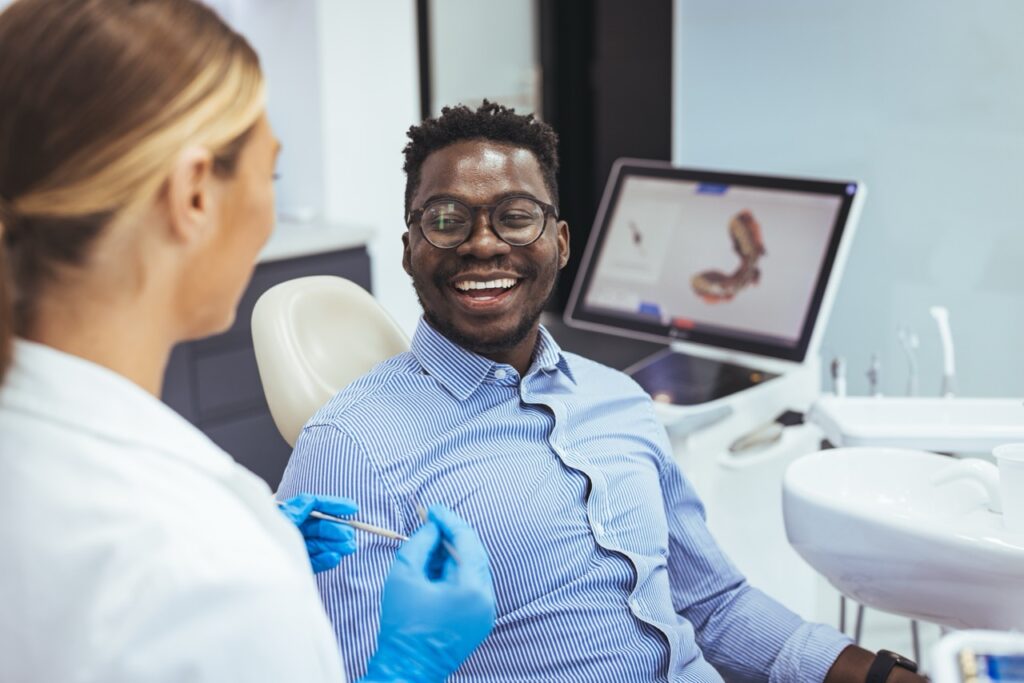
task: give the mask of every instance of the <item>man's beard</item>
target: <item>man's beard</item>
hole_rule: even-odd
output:
[[[507,351],[517,346],[532,332],[541,315],[554,293],[555,278],[553,278],[544,296],[538,298],[535,304],[523,313],[517,326],[507,335],[500,339],[492,340],[483,340],[471,337],[461,331],[449,320],[443,320],[427,307],[423,293],[429,285],[444,291],[448,288],[451,281],[463,268],[450,272],[436,272],[431,282],[426,282],[417,274],[412,274],[412,281],[426,320],[436,330],[457,345],[479,355],[487,356]],[[519,269],[522,282],[538,277],[538,270],[534,265]]]

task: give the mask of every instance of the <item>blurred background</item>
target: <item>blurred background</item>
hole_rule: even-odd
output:
[[[209,0],[259,49],[271,87],[270,116],[284,144],[279,191],[282,230],[315,230],[320,223],[369,229],[373,292],[410,332],[420,311],[400,262],[403,178],[401,153],[407,127],[451,104],[496,100],[549,121],[561,135],[561,214],[570,222],[574,255],[552,307],[563,307],[612,161],[621,156],[672,160],[678,164],[741,171],[860,179],[870,191],[823,346],[824,360],[839,354],[847,359],[850,393],[864,393],[871,354],[880,357],[882,392],[903,393],[908,365],[897,339],[897,328],[908,327],[920,337],[921,392],[937,394],[942,360],[929,305],[947,305],[957,349],[958,394],[997,396],[1021,394],[1024,364],[1016,343],[1024,336],[1020,258],[1024,257],[1020,185],[1024,178],[1024,44],[1018,39],[1024,8],[1020,0],[863,0],[853,3],[836,0],[592,0]]]

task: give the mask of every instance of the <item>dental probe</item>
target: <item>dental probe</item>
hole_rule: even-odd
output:
[[[310,512],[309,516],[318,519],[347,525],[357,529],[388,538],[403,541],[409,541],[408,537],[393,531],[384,528],[358,521],[334,516],[314,510]],[[275,501],[280,508],[286,504],[282,501]]]
[[[442,536],[442,545],[457,565],[462,563],[453,545]],[[423,523],[427,523],[427,511],[422,504],[417,504],[416,507],[418,515]]]

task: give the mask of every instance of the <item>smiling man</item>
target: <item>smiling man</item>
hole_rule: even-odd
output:
[[[445,503],[472,522],[489,550],[498,602],[498,618],[491,636],[452,678],[461,681],[722,681],[818,681],[862,683],[870,666],[890,682],[921,680],[883,654],[878,659],[829,627],[809,624],[749,585],[723,555],[708,533],[701,504],[672,459],[669,443],[647,395],[626,375],[562,350],[539,323],[540,313],[569,254],[569,228],[558,216],[556,136],[549,126],[487,101],[478,110],[454,107],[410,130],[405,154],[407,179],[403,265],[412,278],[425,313],[408,352],[388,360],[338,394],[306,425],[284,476],[280,495],[301,491],[346,496],[359,501],[363,520],[409,533],[418,525],[417,504]],[[359,552],[345,560],[343,570],[319,574],[320,591],[343,648],[347,668],[358,676],[374,648],[376,607],[396,543],[362,534]]]
[[[539,316],[552,292],[558,271],[568,262],[569,240],[567,223],[558,220],[550,189],[535,155],[530,149],[488,139],[459,140],[429,154],[415,172],[410,172],[410,189],[415,189],[407,207],[409,231],[403,235],[404,248],[403,265],[412,278],[428,324],[459,347],[515,368],[520,374],[525,374],[536,346]]]

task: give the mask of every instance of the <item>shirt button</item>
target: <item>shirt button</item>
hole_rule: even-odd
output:
[[[640,604],[638,600],[632,597],[629,601],[629,605],[632,610],[637,613],[640,611]]]
[[[504,379],[507,375],[507,371],[503,369],[499,369],[494,372],[494,377],[499,380]]]
[[[603,525],[599,522],[593,522],[593,528],[596,534],[603,536],[605,531]]]

